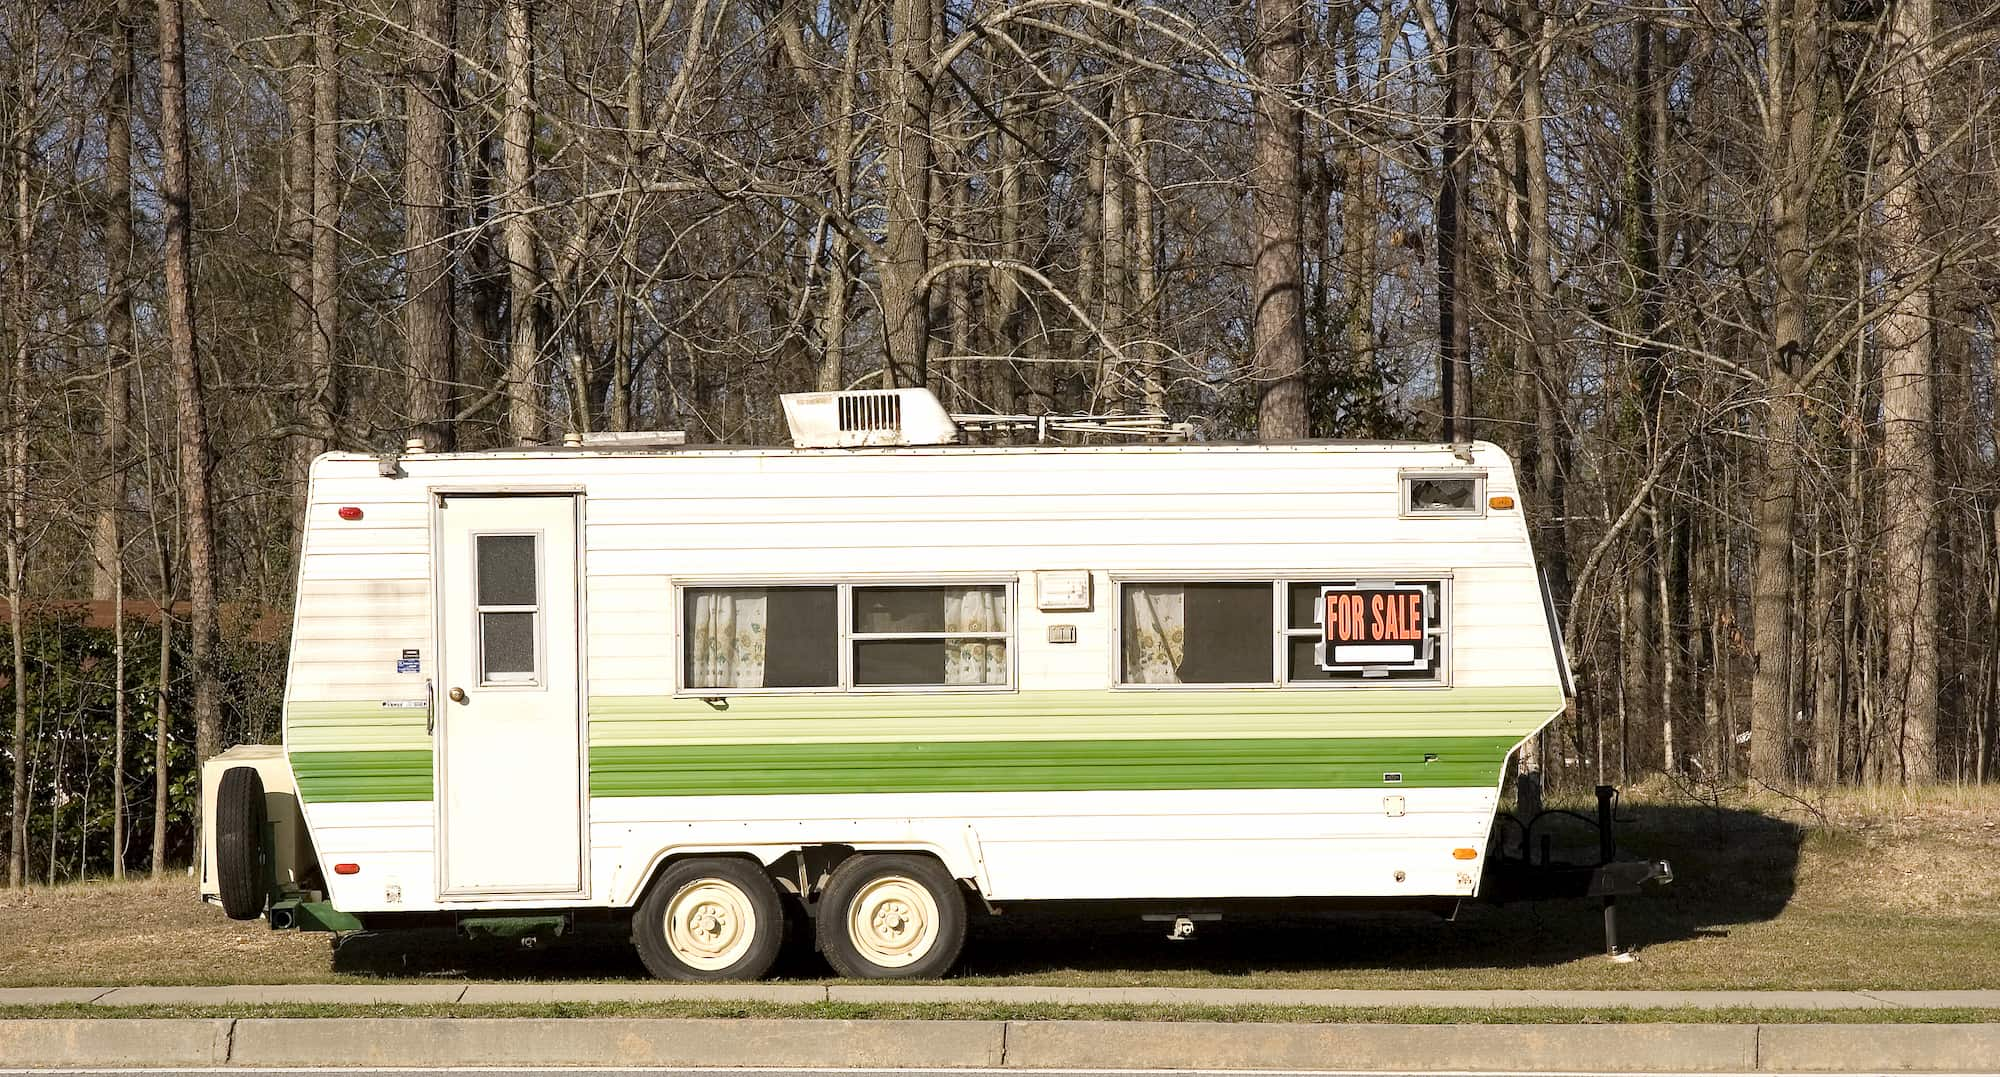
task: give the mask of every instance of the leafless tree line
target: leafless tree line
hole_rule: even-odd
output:
[[[242,643],[257,612],[288,609],[305,468],[323,450],[548,442],[569,431],[683,428],[698,442],[776,442],[779,391],[925,384],[956,409],[1016,414],[1164,412],[1196,422],[1199,437],[1483,437],[1510,448],[1580,681],[1578,707],[1522,754],[1530,777],[1560,783],[1664,771],[1708,782],[1989,781],[2000,720],[2000,370],[1994,327],[2000,264],[2000,7],[1991,0],[1780,0],[1612,5],[1556,0],[1180,3],[1115,0],[6,0],[0,23],[0,176],[5,178],[5,478],[10,630],[10,880],[27,878],[29,849],[97,846],[121,873],[141,832],[158,866],[187,827],[187,768],[228,740],[270,729],[277,658]],[[85,598],[165,615],[108,618],[103,661],[51,645],[56,602]],[[154,781],[152,822],[132,823],[127,777]],[[96,693],[64,703],[61,677]]]

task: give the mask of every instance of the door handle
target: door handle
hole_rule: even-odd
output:
[[[436,723],[435,690],[433,681],[427,677],[424,682],[426,694],[425,706],[426,714],[426,728],[427,736],[434,736]]]
[[[452,702],[463,704],[467,701],[467,695],[463,689],[459,687],[452,687],[449,692],[448,695]]]

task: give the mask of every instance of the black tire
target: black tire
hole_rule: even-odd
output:
[[[864,854],[849,858],[835,871],[819,900],[815,934],[821,951],[839,975],[860,979],[928,979],[942,977],[955,963],[963,946],[967,917],[963,890],[938,860],[926,856],[902,854]],[[886,936],[912,929],[909,940],[888,945],[865,945],[856,935],[866,936],[873,927]],[[929,901],[928,909],[910,887],[920,888]],[[864,907],[875,905],[875,915]]]
[[[705,858],[679,861],[666,867],[655,880],[633,914],[632,940],[649,973],[662,980],[709,982],[758,979],[767,973],[780,952],[785,933],[785,913],[775,886],[760,865],[742,858]],[[701,944],[711,938],[717,946],[705,953]],[[677,928],[669,923],[670,916],[683,920]]]
[[[224,913],[234,920],[253,920],[263,914],[267,900],[267,873],[263,840],[266,818],[265,790],[259,772],[253,767],[233,767],[224,772],[218,785],[215,808],[215,845],[218,888]]]

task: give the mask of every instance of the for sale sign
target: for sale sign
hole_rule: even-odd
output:
[[[1429,591],[1422,586],[1349,586],[1333,585],[1322,588],[1320,613],[1324,634],[1319,656],[1322,669],[1347,670],[1372,667],[1422,667],[1428,656]]]

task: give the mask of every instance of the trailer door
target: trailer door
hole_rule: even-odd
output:
[[[583,889],[584,813],[579,641],[579,498],[574,495],[490,495],[453,493],[437,497],[436,558],[439,638],[438,819],[441,896],[578,895]]]

